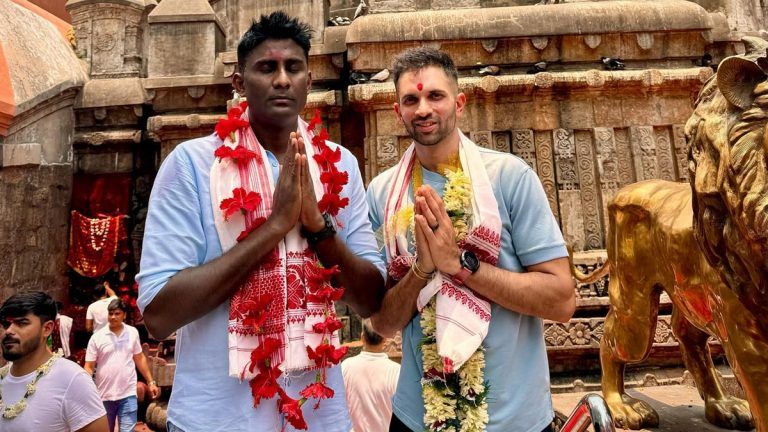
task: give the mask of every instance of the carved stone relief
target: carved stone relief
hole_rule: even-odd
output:
[[[399,155],[397,145],[397,136],[378,136],[376,139],[376,158],[377,172],[380,173],[392,166],[398,161]]]
[[[636,126],[630,128],[630,136],[632,153],[638,181],[658,178],[658,163],[653,134],[653,128],[649,126]]]
[[[602,208],[603,222],[604,226],[608,226],[608,219],[607,205],[620,187],[618,159],[614,137],[613,128],[594,128],[594,134],[598,175],[600,180],[600,188],[602,199]]]
[[[583,210],[576,160],[576,147],[573,133],[565,129],[555,129],[553,133],[555,160],[556,183],[558,192],[561,226],[566,243],[572,245],[575,251],[579,251],[584,249],[586,245],[586,239],[584,227]]]
[[[598,187],[596,177],[594,159],[594,151],[592,143],[592,132],[585,130],[575,131],[575,141],[577,156],[579,180],[584,214],[583,214],[586,236],[586,246],[590,249],[598,249],[602,247],[603,243],[603,236],[600,212],[600,203],[601,199],[598,193]]]
[[[508,132],[504,131],[500,132],[493,132],[492,137],[493,135],[493,148],[500,152],[509,153],[511,152],[510,137]]]
[[[541,181],[549,202],[550,207],[557,220],[560,221],[560,214],[558,202],[558,190],[555,178],[555,173],[553,147],[552,131],[536,131],[534,134],[535,149],[536,153],[537,172]]]
[[[669,129],[666,127],[654,127],[654,133],[655,143],[657,148],[658,168],[659,178],[671,181],[675,181],[679,178],[676,173],[676,168],[677,162],[673,159],[673,155]]]
[[[471,131],[470,134],[470,139],[474,142],[479,146],[490,149],[493,149],[493,143],[491,131]]]
[[[533,131],[529,129],[512,130],[512,153],[516,155],[525,161],[532,168],[537,172],[536,153],[534,145],[534,140]]]
[[[632,151],[629,136],[629,130],[625,128],[618,128],[613,130],[614,142],[615,142],[619,182],[619,186],[623,187],[636,181],[636,176],[634,168],[634,164],[632,158]]]

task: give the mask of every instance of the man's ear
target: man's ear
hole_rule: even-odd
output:
[[[245,96],[244,81],[243,74],[239,72],[235,72],[232,76],[232,85],[236,92],[242,96]]]
[[[52,334],[54,327],[55,326],[54,321],[46,321],[43,325],[42,327],[43,333],[44,338],[46,338]]]
[[[308,94],[311,89],[312,85],[312,76],[311,71],[308,71],[307,89]]]
[[[400,120],[400,121],[404,123],[400,110],[400,106],[398,102],[394,102],[396,103],[393,103],[393,108],[397,116]]]
[[[456,111],[457,115],[461,115],[463,112],[463,110],[466,105],[466,96],[463,92],[459,92],[456,98]]]

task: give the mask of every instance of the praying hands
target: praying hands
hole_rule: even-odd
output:
[[[434,189],[427,185],[422,185],[416,190],[414,209],[416,246],[417,250],[417,262],[420,269],[428,273],[432,272],[436,269],[450,275],[458,273],[461,268],[459,260],[460,251],[457,245],[456,237],[451,220],[445,208],[443,201]]]

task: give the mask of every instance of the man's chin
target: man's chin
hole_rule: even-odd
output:
[[[2,351],[2,355],[5,360],[8,361],[14,361],[19,359],[23,356],[20,352],[7,350],[3,347]]]

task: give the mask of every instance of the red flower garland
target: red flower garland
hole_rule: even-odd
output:
[[[348,347],[335,348],[330,342],[333,334],[343,326],[333,311],[333,302],[340,299],[345,290],[331,286],[331,280],[339,271],[337,266],[327,269],[319,263],[306,274],[307,301],[325,305],[325,321],[313,325],[313,332],[322,335],[322,343],[315,348],[307,347],[308,356],[319,369],[315,381],[300,391],[301,399],[296,400],[288,396],[277,381],[282,373],[278,364],[272,365],[272,356],[282,345],[277,339],[267,338],[251,354],[251,362],[248,368],[251,373],[258,369],[256,376],[249,381],[255,407],[264,399],[270,399],[278,395],[278,410],[295,429],[308,429],[301,407],[310,397],[318,400],[313,409],[319,408],[320,400],[334,397],[334,391],[326,385],[326,369],[332,365],[338,364],[347,352]],[[331,150],[326,141],[330,135],[322,128],[311,138],[315,152],[314,159],[319,165],[324,194],[318,202],[319,210],[334,217],[339,226],[338,213],[349,204],[349,199],[340,197],[343,187],[349,183],[348,172],[339,170],[335,165],[341,161],[341,149]],[[238,211],[244,214],[255,211],[262,201],[260,194],[240,187],[233,190],[232,197],[224,199],[220,204],[225,220]],[[236,142],[236,132],[250,124],[241,118],[247,107],[247,102],[243,102],[228,111],[227,116],[217,123],[215,130],[220,139],[230,138],[232,142]],[[265,296],[245,305],[242,315],[243,323],[259,331],[266,318],[266,310],[273,299]],[[240,145],[231,148],[223,144],[213,153],[217,159],[232,158],[236,163],[245,162],[253,159],[262,162],[259,154]],[[241,241],[266,221],[262,217],[257,219],[238,236],[237,241]],[[308,124],[307,131],[313,133],[322,122],[319,111],[315,110],[314,116]]]

